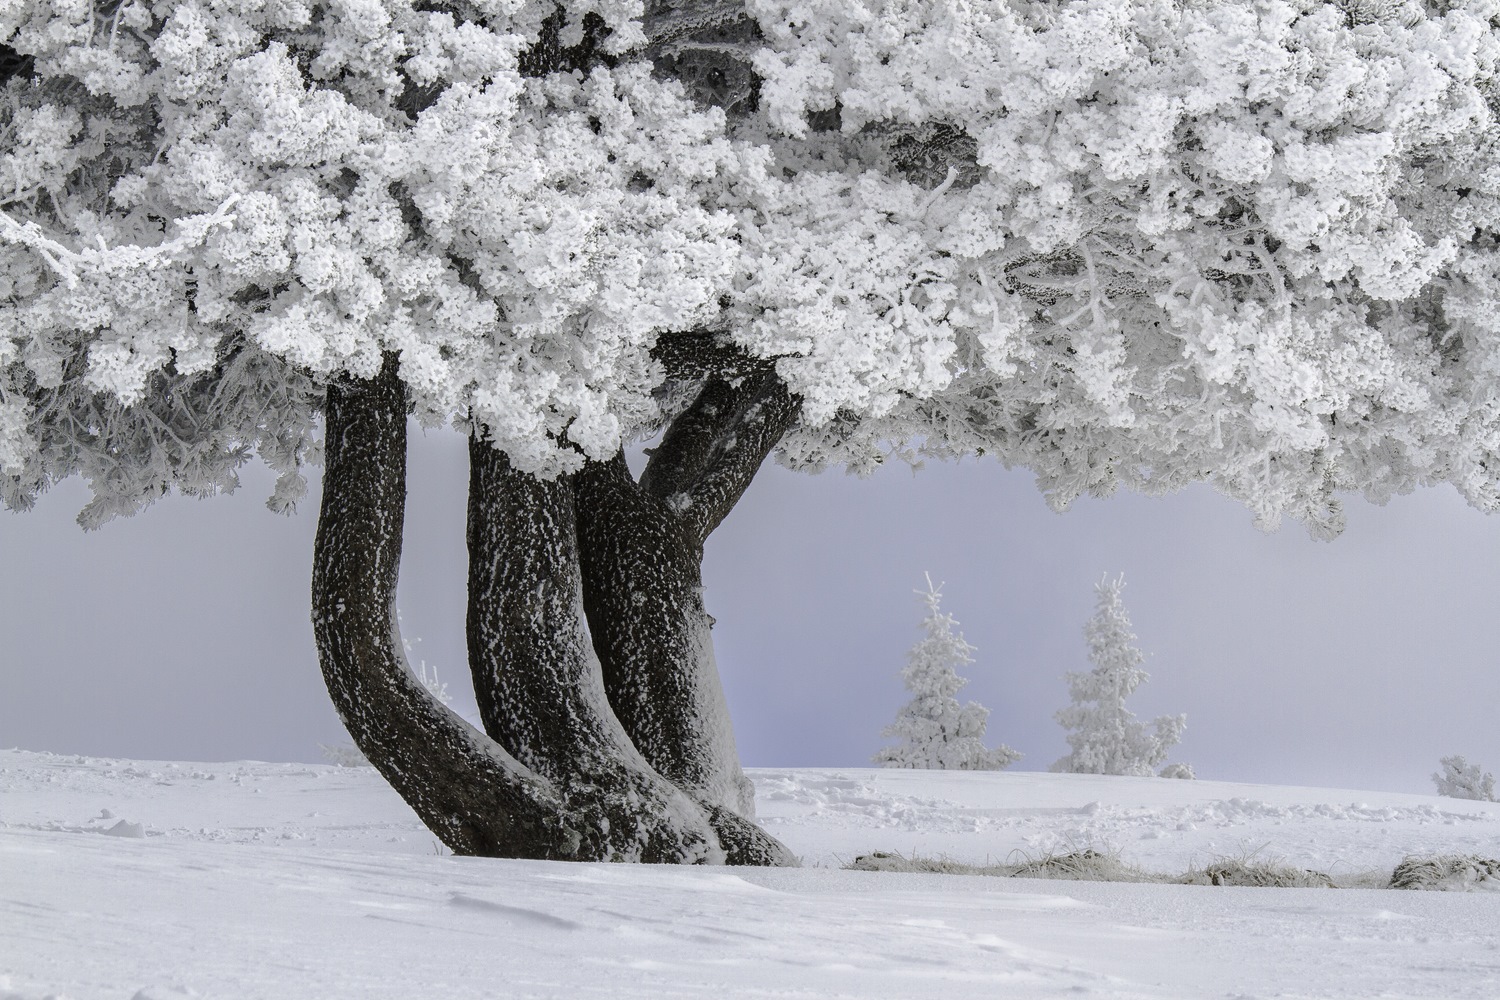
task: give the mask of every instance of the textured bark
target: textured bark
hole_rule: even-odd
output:
[[[656,772],[637,750],[609,706],[598,659],[584,626],[583,596],[572,483],[565,477],[549,482],[513,469],[503,454],[482,440],[470,439],[468,644],[477,700],[487,733],[519,760],[553,782],[573,811],[591,817],[591,843],[602,844],[604,858],[661,862],[723,862],[725,855],[702,807]]]
[[[405,505],[406,402],[394,355],[388,355],[377,379],[335,384],[328,391],[322,504],[314,549],[312,598],[314,631],[320,663],[334,706],[358,747],[436,835],[455,853],[523,858],[583,858],[597,856],[604,847],[586,822],[568,808],[553,785],[516,761],[430,696],[406,665],[393,614]]]
[[[701,570],[704,540],[743,493],[756,470],[794,417],[797,406],[774,376],[737,385],[711,380],[690,409],[678,417],[651,462],[652,475],[640,485],[632,479],[622,454],[607,462],[590,463],[576,478],[585,608],[610,703],[633,743],[655,769],[710,810],[710,818],[733,864],[794,864],[788,850],[753,823],[754,791],[740,766],[713,652],[710,617],[703,604]]]
[[[641,476],[641,487],[673,508],[700,546],[740,499],[764,460],[794,422],[801,405],[773,371],[730,382],[711,378],[691,407],[675,420]]]

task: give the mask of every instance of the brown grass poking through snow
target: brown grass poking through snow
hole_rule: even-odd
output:
[[[1123,862],[1117,853],[1086,849],[1060,854],[1050,854],[1006,864],[973,865],[949,859],[906,856],[892,852],[875,852],[858,856],[846,867],[853,870],[1070,880],[1245,887],[1310,888],[1380,888],[1459,891],[1500,890],[1500,860],[1464,855],[1411,856],[1403,860],[1388,880],[1373,872],[1354,873],[1337,877],[1311,869],[1298,868],[1278,860],[1257,861],[1253,856],[1216,860],[1178,876],[1145,871]]]

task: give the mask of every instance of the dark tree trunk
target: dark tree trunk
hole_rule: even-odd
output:
[[[321,667],[335,707],[358,747],[436,835],[455,853],[526,858],[588,858],[602,850],[595,831],[571,811],[549,781],[529,770],[432,698],[407,667],[393,615],[405,504],[406,402],[394,355],[387,355],[378,378],[337,383],[328,388],[323,496],[314,549],[312,599],[314,631]]]
[[[794,865],[788,850],[752,822],[753,792],[740,770],[712,656],[699,573],[703,540],[733,504],[796,409],[778,383],[736,387],[721,407],[722,384],[712,384],[679,422],[654,463],[657,484],[675,484],[665,498],[631,480],[622,458],[552,482],[514,471],[502,454],[480,440],[471,441],[469,648],[486,738],[432,697],[406,664],[393,614],[405,504],[406,400],[395,355],[387,355],[377,379],[338,382],[328,389],[323,497],[314,555],[313,610],[320,662],[334,705],[360,750],[454,853],[509,857]],[[717,433],[686,434],[695,421],[718,427]]]
[[[550,482],[512,469],[505,456],[485,441],[470,438],[468,641],[470,664],[482,720],[489,735],[530,768],[551,780],[574,810],[592,818],[591,841],[605,846],[603,858],[657,862],[721,862],[726,860],[702,807],[643,760],[612,711],[605,693],[600,664],[585,629],[573,487],[567,476]]]
[[[655,769],[706,808],[732,864],[794,864],[786,848],[754,824],[754,789],[742,772],[713,654],[711,624],[703,600],[701,569],[704,541],[740,497],[767,454],[785,432],[798,408],[778,378],[769,373],[734,384],[710,379],[693,405],[675,420],[638,485],[632,478],[622,453],[609,462],[592,463],[575,478],[584,585],[584,605],[611,706],[631,740]]]

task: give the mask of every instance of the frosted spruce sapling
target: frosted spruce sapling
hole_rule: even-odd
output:
[[[899,711],[895,722],[883,730],[882,735],[900,741],[877,751],[872,760],[887,767],[977,770],[1002,770],[1021,758],[1021,754],[1004,745],[989,749],[983,742],[990,710],[972,700],[961,705],[955,695],[968,681],[958,676],[957,668],[972,663],[974,648],[955,630],[958,621],[940,609],[941,587],[934,587],[929,575],[926,590],[916,592],[928,611],[922,623],[924,635],[911,649],[901,676],[912,697]]]
[[[1098,607],[1083,629],[1093,670],[1067,673],[1066,678],[1072,704],[1056,713],[1057,722],[1069,731],[1066,739],[1072,751],[1051,765],[1050,770],[1060,772],[1148,776],[1155,774],[1186,728],[1186,715],[1161,716],[1148,726],[1124,705],[1127,698],[1151,677],[1140,665],[1144,659],[1123,602],[1124,575],[1111,580],[1105,576],[1095,586]],[[1163,777],[1193,777],[1190,766],[1175,763],[1162,771]]]

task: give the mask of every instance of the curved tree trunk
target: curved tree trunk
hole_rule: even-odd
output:
[[[740,769],[734,738],[713,658],[710,619],[704,607],[701,577],[702,549],[668,506],[640,489],[629,473],[623,454],[608,462],[592,464],[578,476],[579,530],[586,586],[584,604],[595,648],[603,664],[610,704],[634,743],[663,775],[701,800],[750,816],[754,815],[754,790]]]
[[[596,463],[576,479],[548,482],[512,470],[503,455],[482,441],[471,441],[469,646],[481,714],[491,738],[477,732],[430,695],[406,664],[393,615],[405,504],[406,402],[395,355],[388,354],[378,378],[335,383],[327,394],[323,496],[314,554],[313,609],[318,656],[335,707],[359,748],[454,853],[509,857],[794,865],[790,852],[747,818],[754,802],[735,755],[701,600],[701,541],[744,490],[758,457],[736,486],[710,485],[731,466],[714,448],[693,452],[699,468],[690,488],[659,499],[631,481],[623,463]],[[596,642],[585,632],[585,579],[579,544],[587,551]],[[737,426],[747,442],[746,405],[714,414],[723,427]],[[630,705],[628,733],[610,704]],[[609,656],[609,691],[595,645]],[[658,463],[659,483],[678,482]]]
[[[565,477],[550,482],[512,469],[504,454],[480,439],[470,438],[468,644],[476,696],[487,733],[525,764],[552,781],[572,808],[588,816],[595,825],[590,840],[603,845],[605,860],[723,863],[725,855],[703,809],[644,760],[611,710],[597,657],[584,627],[583,597],[572,483]]]
[[[795,864],[791,852],[753,823],[755,791],[741,769],[713,651],[710,617],[704,607],[701,568],[704,540],[740,498],[758,467],[795,416],[796,404],[777,377],[769,373],[734,384],[710,379],[691,408],[676,419],[638,485],[632,478],[621,453],[611,461],[591,463],[576,478],[578,526],[584,582],[584,605],[610,703],[633,743],[657,771],[704,805],[732,864]]]
[[[395,355],[387,354],[377,379],[334,384],[328,389],[322,502],[314,549],[312,596],[314,633],[321,667],[335,708],[358,747],[436,835],[457,854],[530,858],[582,858],[598,856],[602,848],[591,826],[571,811],[550,782],[526,768],[431,697],[406,665],[393,613],[404,520],[406,448],[406,402]]]

